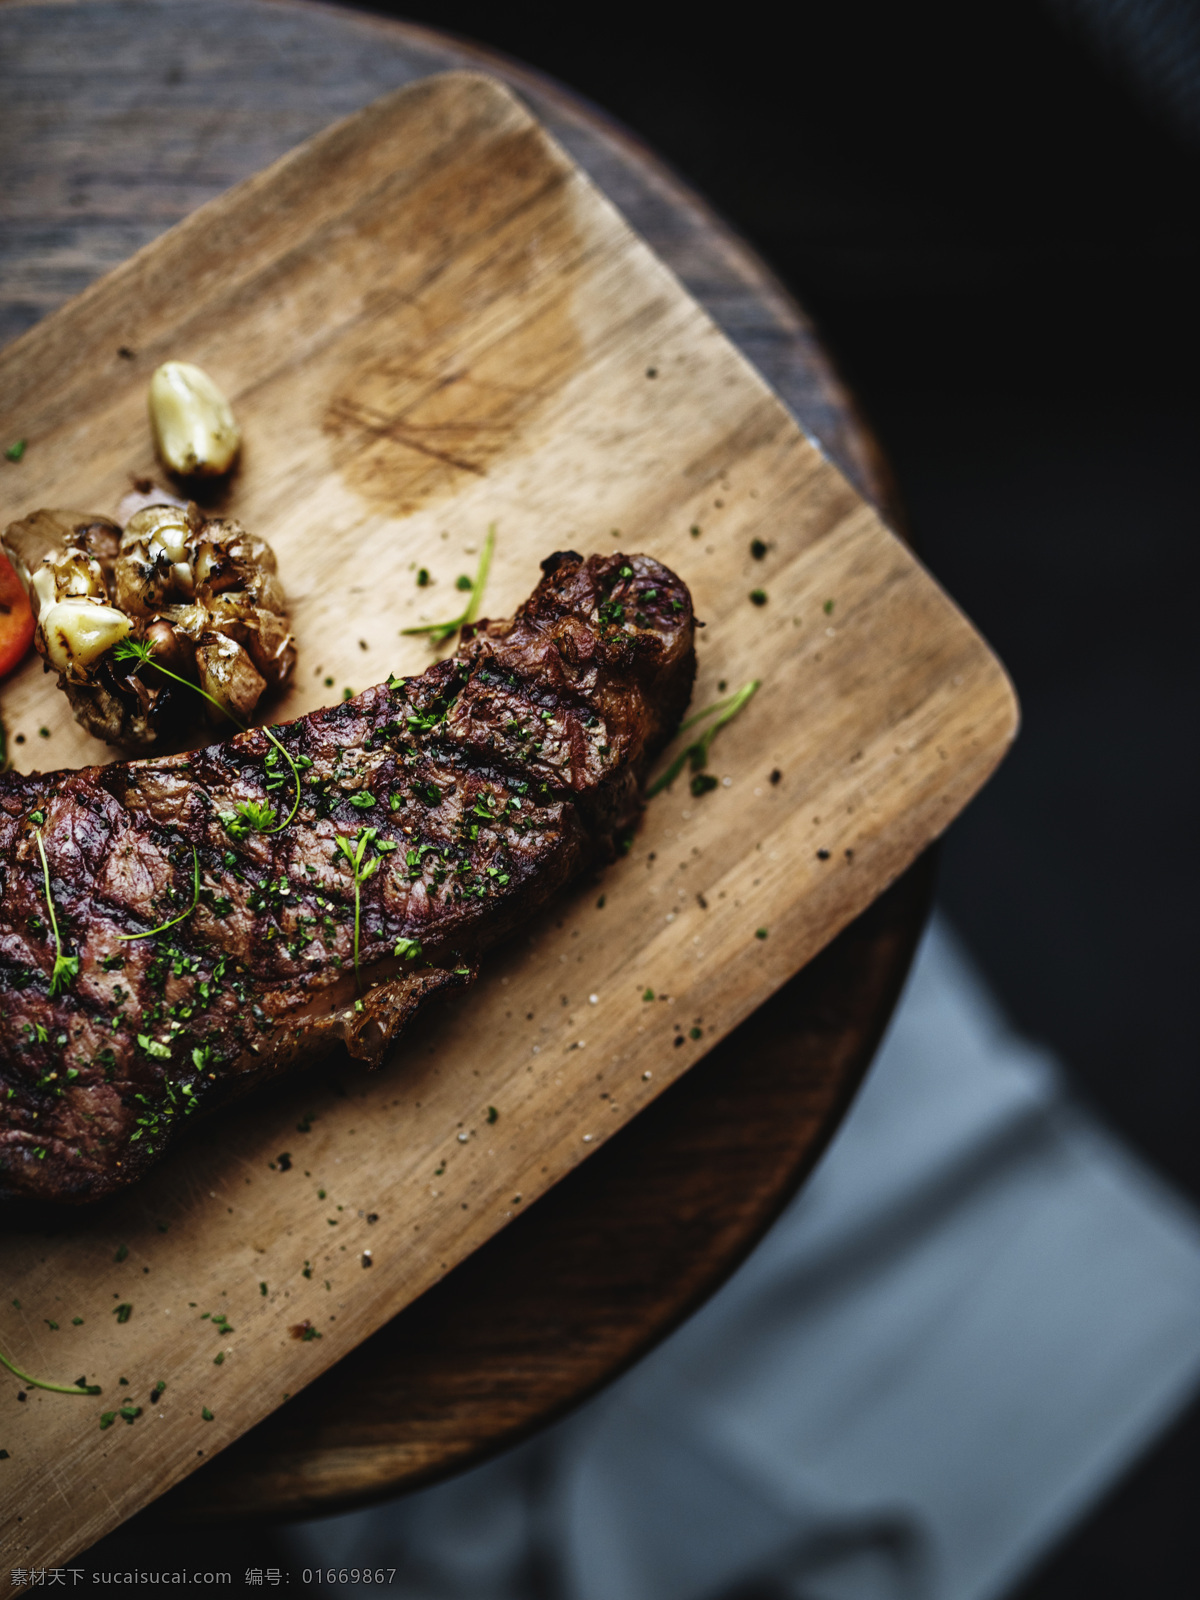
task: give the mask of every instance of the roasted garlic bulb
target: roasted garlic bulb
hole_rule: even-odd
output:
[[[105,742],[136,750],[183,741],[198,723],[222,719],[194,685],[242,724],[250,720],[264,691],[285,683],[296,657],[272,549],[231,519],[208,519],[197,506],[164,503],[141,507],[130,516],[124,530],[108,519],[61,511],[39,511],[6,529],[2,545],[28,589],[37,619],[35,647],[56,671],[80,723]],[[127,638],[149,643],[160,668],[113,656],[113,646]]]

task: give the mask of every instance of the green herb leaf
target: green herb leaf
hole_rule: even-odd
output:
[[[693,773],[699,774],[707,764],[710,747],[717,733],[743,709],[760,686],[761,681],[756,678],[730,696],[693,714],[680,727],[680,734],[710,717],[714,719],[699,738],[684,748],[646,791],[647,800],[671,785],[689,763]],[[699,795],[718,785],[714,780],[697,788],[693,781],[693,793]]]
[[[80,961],[78,956],[69,957],[58,954],[55,959],[49,991],[50,998],[68,989],[78,976],[80,968]]]
[[[81,1383],[70,1385],[62,1385],[33,1377],[21,1370],[6,1356],[0,1351],[0,1364],[13,1373],[17,1378],[28,1386],[51,1392],[73,1395],[96,1395],[102,1392],[100,1386]],[[13,1303],[19,1310],[19,1303],[15,1299]]]
[[[462,628],[476,619],[489,571],[494,547],[496,523],[492,523],[488,529],[475,579],[468,582],[470,597],[461,615],[445,623],[425,624],[400,630],[403,635],[427,635],[435,647],[443,643]],[[423,586],[430,580],[424,568],[418,574],[418,584]],[[463,582],[460,578],[458,587],[463,588]]]
[[[153,654],[152,646],[144,640],[137,640],[127,636],[116,643],[112,648],[113,659],[120,661],[127,660],[135,660],[142,664],[152,662]]]
[[[276,819],[276,811],[267,801],[239,801],[232,812],[219,812],[219,818],[228,833],[236,840],[242,841],[251,833],[267,834],[278,831],[273,825]]]
[[[184,912],[156,927],[142,932],[117,936],[121,941],[130,941],[152,936],[164,932],[187,919],[195,909],[198,902],[200,885],[200,871],[197,851],[194,844],[192,848],[193,860],[193,891],[191,903]]]
[[[21,461],[27,448],[27,440],[22,438],[15,441],[6,448],[4,454],[7,460],[15,463]]]
[[[379,870],[381,858],[377,855],[367,859],[366,852],[379,831],[374,827],[362,827],[352,843],[344,834],[337,837],[337,847],[345,858],[353,874],[355,901],[353,956],[356,984],[361,989],[359,964],[361,905],[361,886]]]

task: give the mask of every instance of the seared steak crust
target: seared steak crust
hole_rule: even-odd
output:
[[[453,655],[417,677],[389,682],[273,731],[302,770],[302,802],[281,832],[251,832],[237,819],[238,802],[269,803],[282,821],[295,795],[291,770],[260,729],[185,755],[40,775],[0,774],[0,1192],[62,1201],[91,1201],[134,1180],[159,1158],[183,1122],[341,1040],[352,1054],[374,1063],[428,995],[473,978],[479,955],[589,863],[612,853],[614,839],[635,820],[645,768],[673,731],[689,698],[695,668],[691,599],[680,579],[646,556],[581,557],[569,551],[548,558],[540,586],[512,620],[478,623]],[[55,952],[37,833],[41,834],[64,954],[79,957],[78,975],[52,997]],[[354,967],[355,873],[336,840],[359,840],[371,828],[362,860],[379,865],[360,885],[358,973]],[[123,942],[184,913],[194,900],[194,859],[201,884],[194,910],[165,932]]]

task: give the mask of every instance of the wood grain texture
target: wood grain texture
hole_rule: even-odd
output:
[[[668,265],[866,498],[897,512],[886,464],[855,411],[802,309],[739,238],[649,150],[601,112],[520,63],[424,28],[305,0],[10,0],[0,10],[0,345],[14,338],[191,212],[323,128],[394,88],[444,70],[480,68],[505,80]]]
[[[900,991],[929,901],[934,865],[928,852],[807,966],[597,1153],[427,1293],[306,1389],[142,1514],[140,1521],[281,1518],[325,1514],[428,1482],[515,1441],[577,1403],[627,1366],[707,1298],[790,1198],[822,1153],[878,1044]]]
[[[590,1161],[337,1366],[138,1518],[153,1536],[164,1514],[222,1517],[315,1513],[426,1480],[528,1431],[626,1364],[724,1278],[797,1186],[868,1063],[919,933],[930,872],[925,857],[804,971]],[[0,79],[8,136],[0,177],[0,324],[18,331],[93,279],[118,237],[129,250],[352,106],[393,85],[448,68],[479,64],[513,84],[863,492],[882,505],[890,496],[879,458],[802,313],[748,249],[627,132],[526,68],[408,25],[310,5],[143,0],[132,28],[128,6],[27,7],[0,15]],[[96,172],[123,174],[123,185],[96,184]],[[57,106],[53,129],[38,112],[45,102]],[[771,1049],[761,1046],[769,1009]]]
[[[76,1546],[118,1520],[328,1366],[505,1222],[519,1190],[526,1204],[683,1070],[693,1048],[673,1049],[674,1021],[701,1026],[705,1043],[731,1029],[899,873],[986,777],[1012,733],[1015,709],[1004,677],[975,635],[660,266],[500,90],[478,78],[424,84],[369,111],[198,216],[11,349],[0,366],[6,399],[31,439],[26,503],[114,500],[144,451],[140,367],[185,349],[226,383],[254,443],[233,493],[236,510],[277,544],[302,635],[341,683],[363,663],[343,623],[349,593],[385,596],[390,609],[359,614],[376,648],[416,608],[409,559],[443,573],[498,515],[502,546],[488,609],[504,611],[523,593],[550,526],[597,540],[610,528],[683,569],[711,621],[705,673],[738,681],[771,663],[755,712],[726,733],[720,759],[734,786],[700,805],[669,798],[651,811],[644,838],[665,866],[652,882],[632,859],[610,876],[605,917],[585,891],[531,933],[531,949],[496,962],[468,1008],[430,1023],[396,1068],[264,1106],[195,1148],[135,1198],[54,1241],[6,1240],[5,1265],[27,1308],[65,1293],[96,1300],[97,1270],[119,1231],[150,1278],[133,1321],[75,1341],[89,1369],[170,1364],[171,1401],[152,1425],[91,1437],[40,1395],[21,1446],[36,1503],[69,1473]],[[319,1116],[303,1146],[310,1188],[265,1171],[274,1148],[315,1097]],[[229,1360],[213,1373],[211,1332],[189,1300],[242,1321]],[[767,609],[748,606],[750,536],[772,540]],[[49,1514],[26,1519],[27,1564],[57,1555]],[[288,1343],[285,1326],[298,1315],[321,1320],[322,1341]],[[754,796],[752,777],[773,765],[788,779]],[[369,1229],[375,1269],[351,1269]],[[310,654],[289,711],[318,700],[303,676]],[[51,701],[42,684],[24,687],[31,707]],[[369,583],[346,582],[355,561],[369,565]],[[411,508],[403,521],[382,508],[387,496]],[[502,1106],[495,1128],[480,1126],[487,1104]],[[647,984],[674,1003],[640,1001]],[[414,667],[393,644],[387,665]]]
[[[923,922],[931,864],[928,853],[804,971],[592,1159],[412,1305],[344,1361],[125,1528],[127,1548],[153,1548],[165,1514],[223,1517],[315,1513],[435,1477],[535,1427],[633,1359],[725,1278],[785,1202],[822,1147],[870,1059]],[[866,496],[883,505],[892,498],[881,460],[804,316],[751,251],[627,131],[522,65],[412,26],[293,0],[138,0],[137,7],[97,0],[86,7],[21,3],[1,11],[0,326],[19,333],[138,245],[344,112],[407,80],[467,64],[485,68],[516,88]],[[771,1049],[764,1049],[758,1023],[769,1009]]]

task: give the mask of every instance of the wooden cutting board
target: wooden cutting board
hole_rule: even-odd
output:
[[[683,780],[651,802],[633,851],[597,881],[581,884],[490,960],[476,989],[421,1024],[375,1075],[341,1064],[204,1128],[137,1191],[55,1227],[10,1231],[0,1243],[0,1348],[26,1370],[54,1380],[100,1382],[98,1400],[31,1390],[0,1422],[4,1568],[59,1565],[213,1455],[398,1312],[598,1146],[786,980],[910,863],[985,782],[1016,731],[1017,707],[1002,668],[952,603],[807,439],[757,375],[506,88],[485,77],[457,72],[398,91],[321,135],[194,215],[0,355],[0,440],[27,438],[25,459],[0,475],[0,514],[6,521],[41,505],[111,512],[134,477],[156,472],[144,413],[148,373],[170,356],[199,362],[231,396],[247,442],[226,508],[275,544],[301,654],[285,717],[430,661],[429,647],[398,630],[456,613],[489,522],[499,529],[484,613],[505,615],[530,592],[551,549],[648,551],[685,577],[703,619],[697,705],[758,676],[763,688],[713,746],[717,790],[695,799]],[[109,755],[76,728],[53,681],[32,661],[5,687],[4,713],[18,766],[80,765]],[[102,1430],[100,1415],[129,1400],[142,1415]]]

